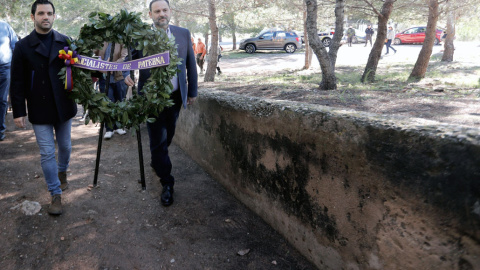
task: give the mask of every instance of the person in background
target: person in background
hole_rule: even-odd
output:
[[[203,75],[203,67],[206,53],[207,53],[205,44],[202,42],[201,38],[198,38],[198,41],[196,45],[196,52],[195,50],[196,59],[197,63],[200,68],[200,75]]]
[[[157,29],[165,31],[169,37],[174,37],[177,45],[178,56],[182,59],[178,66],[178,73],[172,79],[173,90],[170,96],[174,103],[172,107],[166,107],[160,114],[153,123],[147,123],[150,142],[151,161],[150,165],[155,171],[163,187],[161,195],[161,202],[163,206],[168,206],[172,204],[174,200],[173,196],[175,179],[172,174],[172,164],[168,152],[168,148],[171,143],[175,133],[176,124],[182,104],[184,108],[194,103],[197,96],[197,92],[198,80],[194,54],[191,42],[189,30],[169,24],[171,16],[171,10],[168,0],[153,0],[150,2],[149,15]],[[150,76],[150,69],[140,70],[140,74],[138,84],[139,93]],[[132,55],[132,59],[138,59],[143,57],[142,51],[134,51]],[[129,86],[133,86],[134,82],[128,75],[124,82]]]
[[[196,42],[195,44],[194,39],[195,38],[191,37],[192,47],[194,52],[196,52]]]
[[[220,67],[220,60],[222,57],[222,56],[221,52],[223,51],[223,47],[219,45],[218,50],[218,57],[217,66],[216,68],[218,72],[218,75],[221,75],[222,73]]]
[[[15,47],[15,45],[18,39],[16,34],[9,24],[2,20],[0,20],[0,141],[3,141],[5,138],[6,124],[5,126],[5,118],[7,113],[8,103],[8,97],[10,81],[10,72],[12,55]]]
[[[348,28],[346,33],[347,37],[347,42],[349,47],[353,47],[352,46],[353,37],[355,36],[355,30],[353,29],[351,25],[350,24],[349,28]]]
[[[12,59],[10,92],[15,125],[20,128],[26,128],[27,107],[28,109],[28,119],[32,124],[41,157],[41,165],[47,186],[52,198],[51,203],[47,211],[52,215],[59,215],[63,212],[61,200],[62,191],[68,187],[67,174],[72,146],[71,145],[71,130],[72,118],[77,114],[77,106],[73,99],[69,98],[65,89],[63,80],[59,79],[58,73],[65,65],[64,61],[58,57],[59,51],[68,46],[68,37],[52,29],[56,17],[54,4],[47,0],[37,0],[32,4],[30,17],[34,23],[34,29],[31,33],[16,44]],[[55,140],[58,146],[58,164],[55,155]]]
[[[365,31],[366,36],[365,41],[365,46],[363,47],[366,47],[368,43],[369,40],[370,42],[371,48],[372,46],[372,37],[374,33],[374,31],[371,26],[372,25],[368,25]]]
[[[124,81],[125,77],[129,74],[129,70],[122,73],[121,71],[111,72],[110,78],[110,82],[106,83],[107,72],[103,72],[103,76],[100,76],[98,83],[101,92],[106,94],[106,87],[108,84],[108,95],[109,99],[113,102],[118,102],[122,101],[126,98],[127,86]],[[124,45],[120,44],[115,44],[115,47],[112,61],[119,63],[124,62],[124,60],[128,54],[128,50]],[[115,132],[120,135],[126,134],[126,132],[123,128],[119,127],[114,123],[113,127],[106,126],[106,132],[103,138],[107,140],[111,139]],[[104,42],[102,50],[93,52],[98,56],[107,61],[110,61],[111,47],[111,43]]]
[[[391,48],[394,52],[395,55],[396,53],[398,51],[391,46],[392,42],[395,38],[395,31],[394,31],[392,26],[390,26],[388,27],[387,36],[387,41],[385,45],[386,45],[386,55],[390,54],[389,53],[389,48]]]

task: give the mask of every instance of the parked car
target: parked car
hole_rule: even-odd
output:
[[[395,35],[394,44],[397,45],[408,43],[423,43],[425,39],[426,26],[419,26],[415,27],[412,27],[405,30]],[[436,45],[440,44],[443,33],[443,31],[437,28],[436,33],[436,37],[434,43]]]
[[[279,31],[267,30],[262,32],[256,37],[241,40],[240,43],[239,49],[244,50],[248,53],[253,53],[258,50],[284,50],[288,53],[294,53],[298,49],[302,47],[301,39],[295,32],[291,31]]]
[[[361,31],[357,29],[355,29],[355,36],[353,38],[353,43],[357,44],[360,43],[365,43],[366,39],[366,35],[364,31]]]
[[[366,36],[365,32],[363,32],[357,29],[353,29],[355,30],[355,35],[352,40],[352,43],[355,44],[361,43],[365,43],[366,37]],[[347,29],[344,30],[344,34],[342,38],[342,39],[345,43],[347,42],[347,38],[346,33]]]
[[[333,38],[334,33],[336,33],[332,30],[330,31],[319,32],[318,34],[324,46],[325,47],[329,47]]]
[[[319,32],[318,35],[320,38],[324,46],[325,47],[329,47],[333,38],[333,36],[335,32],[333,30],[331,31],[327,31]],[[303,33],[301,34],[302,44],[305,43]]]

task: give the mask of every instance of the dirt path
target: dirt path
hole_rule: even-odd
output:
[[[6,140],[0,143],[0,225],[1,229],[0,266],[2,270],[23,269],[316,269],[276,232],[229,194],[176,146],[171,147],[174,174],[177,179],[174,205],[167,208],[162,207],[159,200],[160,184],[147,165],[146,172],[147,191],[143,191],[138,183],[139,175],[136,137],[115,135],[110,141],[104,141],[99,178],[99,187],[89,191],[87,187],[93,180],[98,133],[98,127],[92,124],[82,125],[75,119],[72,134],[73,151],[69,171],[70,187],[63,195],[65,213],[58,217],[49,216],[46,212],[49,196],[41,169],[38,148],[30,125],[24,130],[14,130],[11,112],[8,112]],[[43,206],[39,213],[31,216],[24,215],[21,211],[10,209],[26,200],[38,202]],[[148,139],[146,129],[142,128],[144,160],[149,163]],[[241,256],[236,253],[248,249],[248,254]]]

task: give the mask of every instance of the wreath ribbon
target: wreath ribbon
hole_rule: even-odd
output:
[[[69,47],[64,47],[64,49],[59,51],[59,58],[65,60],[66,69],[65,84],[65,89],[69,91],[73,90],[73,79],[71,67],[72,66],[79,61],[78,60],[77,52],[69,50]]]

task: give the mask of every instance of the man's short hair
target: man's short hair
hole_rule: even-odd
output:
[[[48,0],[36,0],[32,5],[31,10],[31,14],[34,15],[35,15],[37,7],[37,5],[42,4],[49,4],[51,5],[53,9],[53,13],[55,14],[55,8],[53,4],[53,3]]]
[[[161,1],[165,1],[167,4],[169,8],[170,6],[169,1],[167,0],[152,0],[149,5],[149,10],[152,11],[152,4],[155,2]]]

